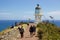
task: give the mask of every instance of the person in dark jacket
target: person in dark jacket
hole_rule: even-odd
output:
[[[20,27],[18,27],[21,37],[22,39],[24,35],[24,30],[23,25],[20,29]]]
[[[34,36],[36,32],[36,28],[34,24],[33,26],[33,34]]]
[[[30,34],[31,38],[33,35],[33,27],[32,25],[29,29]]]
[[[13,24],[10,28],[12,28],[10,29],[14,28],[14,26]]]

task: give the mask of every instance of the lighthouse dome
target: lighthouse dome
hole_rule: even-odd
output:
[[[41,9],[38,3],[37,6],[35,9]]]

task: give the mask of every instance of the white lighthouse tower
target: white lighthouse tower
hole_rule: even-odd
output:
[[[38,3],[35,9],[35,23],[37,24],[41,22],[41,16],[42,18],[41,9]]]

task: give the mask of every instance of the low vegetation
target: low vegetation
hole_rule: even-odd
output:
[[[38,24],[37,23],[38,33],[39,40],[41,39],[42,40],[60,40],[60,28],[55,25],[55,24],[47,22],[43,22]]]

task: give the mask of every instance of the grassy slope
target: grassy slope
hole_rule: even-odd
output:
[[[12,28],[8,28],[0,32],[0,35],[4,35],[4,34],[9,32],[13,30],[18,28],[19,27],[20,27],[20,25],[18,26],[14,26],[14,28],[10,29]],[[21,25],[25,28],[27,25],[25,24]]]
[[[51,23],[39,23],[37,26],[38,29],[39,27],[38,35],[41,35],[39,34],[41,30],[43,33],[42,37],[43,35],[42,39],[45,40],[49,40],[47,39],[52,40],[56,40],[56,39],[60,40],[60,31],[59,33],[60,28],[59,28],[55,25]],[[39,36],[39,38],[40,38],[40,37]]]

